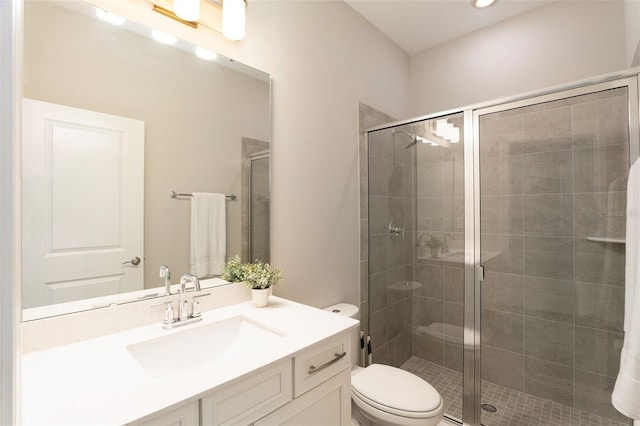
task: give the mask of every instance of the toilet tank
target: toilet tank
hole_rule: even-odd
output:
[[[340,303],[324,308],[324,310],[335,314],[340,315],[359,320],[359,308],[355,305],[344,303]],[[362,360],[359,339],[359,328],[355,328],[351,333],[351,359],[351,365],[362,365],[363,359]]]

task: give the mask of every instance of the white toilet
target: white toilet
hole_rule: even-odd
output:
[[[355,365],[355,356],[351,375],[352,417],[362,425],[380,426],[437,426],[443,418],[444,407],[442,397],[434,387],[424,380],[413,374],[395,367],[378,364],[372,364],[364,368]],[[359,309],[353,305],[341,303],[326,308],[324,310],[358,319]],[[353,341],[352,347],[357,348],[359,338],[356,331],[352,337]]]

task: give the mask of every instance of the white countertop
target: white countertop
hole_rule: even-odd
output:
[[[118,425],[141,420],[165,408],[187,401],[196,400],[207,393],[245,375],[288,357],[320,341],[357,326],[358,321],[273,296],[267,308],[254,308],[250,301],[204,312],[202,321],[171,330],[163,330],[160,323],[119,333],[31,353],[22,357],[22,424],[27,425]],[[244,316],[275,328],[284,333],[278,345],[263,345],[245,353],[222,368],[206,369],[185,375],[159,378],[150,377],[126,349],[127,345],[194,328],[238,315]],[[185,350],[183,358],[174,360],[177,363],[189,363],[189,351]],[[225,342],[203,342],[203,345],[224,345]]]

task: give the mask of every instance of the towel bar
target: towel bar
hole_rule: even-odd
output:
[[[191,197],[194,195],[191,193],[178,193],[174,191],[170,191],[169,195],[171,199],[172,198],[176,198],[180,196],[186,196]],[[237,197],[234,193],[230,195],[225,195],[225,199],[228,200],[234,201],[238,198]]]

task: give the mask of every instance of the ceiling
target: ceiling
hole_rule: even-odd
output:
[[[484,9],[478,9],[472,6],[471,0],[344,0],[348,4],[399,46],[411,55],[437,45],[547,4],[553,0],[499,0],[491,7]]]

